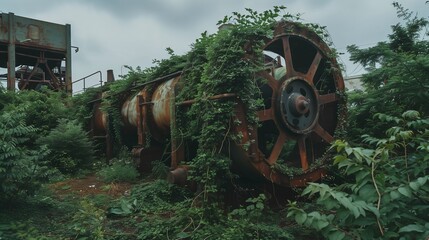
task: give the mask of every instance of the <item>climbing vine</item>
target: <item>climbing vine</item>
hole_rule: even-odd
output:
[[[181,79],[178,84],[179,91],[175,100],[177,104],[176,113],[176,124],[172,126],[172,137],[190,144],[193,152],[188,156],[183,164],[188,165],[190,170],[190,179],[198,183],[201,188],[204,201],[208,201],[223,189],[225,181],[230,181],[233,175],[230,171],[231,163],[228,150],[230,143],[241,143],[242,137],[234,128],[241,123],[237,118],[237,108],[241,108],[245,115],[246,125],[250,128],[257,126],[258,122],[256,111],[262,109],[264,105],[260,87],[267,80],[258,76],[258,72],[265,70],[265,57],[263,51],[266,40],[272,38],[275,25],[280,21],[291,21],[296,22],[300,20],[300,16],[285,13],[286,6],[277,6],[272,9],[259,13],[251,9],[246,9],[245,13],[234,12],[231,16],[226,16],[217,23],[219,30],[216,34],[203,33],[200,38],[196,40],[189,52],[184,55],[176,55],[171,48],[166,49],[171,58],[160,60],[154,60],[155,66],[142,70],[129,68],[129,72],[119,81],[108,85],[106,93],[107,97],[103,99],[103,110],[109,114],[112,133],[118,143],[123,144],[120,131],[122,123],[120,109],[126,98],[137,92],[138,86],[165,75],[181,71]],[[326,29],[314,24],[302,24],[302,26],[321,34],[324,39],[328,37]],[[191,100],[191,104],[181,105],[179,104]],[[217,96],[228,96],[214,99]]]
[[[223,189],[224,181],[229,181],[233,176],[230,171],[230,161],[226,147],[232,141],[241,141],[240,137],[233,129],[235,124],[241,124],[235,118],[235,109],[240,102],[245,106],[246,118],[250,126],[257,124],[256,110],[263,106],[263,102],[258,85],[264,80],[258,77],[256,73],[264,69],[264,58],[263,51],[264,39],[272,37],[273,28],[279,19],[291,19],[292,15],[280,15],[284,7],[276,7],[272,9],[261,13],[246,8],[247,14],[242,14],[234,12],[232,16],[227,16],[222,20],[218,22],[219,30],[217,34],[211,35],[204,34],[193,46],[193,50],[190,54],[190,70],[185,71],[182,92],[178,99],[194,98],[196,102],[184,113],[179,113],[179,120],[189,124],[177,124],[183,127],[179,132],[192,137],[198,144],[196,155],[189,163],[190,167],[191,179],[201,184],[203,200],[208,201]],[[211,100],[210,97],[227,94],[234,97]]]

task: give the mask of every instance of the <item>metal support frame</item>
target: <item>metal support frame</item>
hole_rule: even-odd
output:
[[[70,95],[72,95],[73,90],[72,89],[72,66],[71,61],[72,63],[71,50],[72,46],[71,45],[71,27],[70,23],[65,25],[66,29],[66,57],[65,61],[66,65],[65,82],[65,88],[66,92]]]
[[[15,91],[15,67],[16,63],[15,54],[15,40],[16,42],[15,35],[15,27],[14,29],[15,22],[15,18],[13,13],[9,13],[9,20],[8,18],[9,24],[9,28],[8,35],[9,39],[8,48],[8,57],[7,70],[8,68],[7,77],[7,89],[11,91]]]
[[[39,83],[48,84],[55,90],[63,90],[71,95],[72,91],[71,40],[71,24],[62,25],[18,16],[13,13],[0,13],[0,42],[5,48],[7,45],[7,51],[1,51],[7,54],[7,58],[3,57],[1,63],[2,67],[7,67],[7,89],[11,91],[15,91],[17,81],[23,82],[18,84],[20,89],[38,89]],[[30,77],[20,78],[16,76],[17,72],[16,67],[20,65],[24,66],[29,66],[34,68]],[[44,74],[51,79],[34,79],[30,78],[35,74],[39,64],[44,70]],[[59,78],[52,71],[54,67],[58,67]],[[65,61],[65,72],[62,71],[61,66]],[[33,62],[32,58],[37,59]]]

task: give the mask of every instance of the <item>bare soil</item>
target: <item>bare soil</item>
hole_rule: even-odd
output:
[[[98,179],[96,175],[92,174],[82,178],[78,178],[70,179],[52,184],[50,187],[56,194],[58,196],[62,196],[71,194],[75,194],[82,197],[94,195],[105,194],[115,198],[125,195],[129,195],[132,184],[130,183],[106,183]]]

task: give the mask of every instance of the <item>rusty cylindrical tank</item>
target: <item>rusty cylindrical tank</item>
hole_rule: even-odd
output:
[[[253,132],[249,132],[250,127],[246,120],[244,106],[233,94],[227,93],[210,97],[213,101],[224,98],[234,98],[238,103],[234,113],[241,124],[233,129],[243,136],[241,143],[230,145],[229,154],[233,163],[232,169],[245,179],[268,181],[281,186],[303,186],[309,181],[315,181],[321,178],[326,171],[318,165],[334,137],[334,133],[339,123],[339,118],[344,114],[342,110],[345,104],[340,96],[344,90],[344,82],[339,70],[336,62],[330,49],[315,33],[293,22],[280,22],[275,28],[273,38],[267,40],[264,49],[267,61],[266,70],[258,74],[267,80],[260,88],[264,102],[264,108],[258,111],[259,125],[253,127]],[[151,138],[158,142],[171,137],[171,160],[169,181],[183,184],[187,175],[187,166],[181,166],[186,154],[180,139],[172,138],[171,129],[176,123],[175,117],[178,106],[192,104],[193,100],[176,103],[177,85],[180,80],[180,72],[153,81],[145,86],[136,94],[128,98],[122,106],[122,115],[125,128],[133,129],[137,136],[138,143],[133,152],[143,168],[147,168],[150,161],[160,159],[164,149],[155,145],[145,149],[146,141]],[[96,110],[94,122],[103,123],[104,115]],[[242,147],[249,143],[250,147]]]

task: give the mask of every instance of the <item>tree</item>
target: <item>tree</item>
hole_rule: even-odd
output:
[[[389,123],[383,123],[371,117],[377,113],[383,113],[393,115],[398,115],[407,110],[413,109],[418,111],[424,116],[429,115],[429,105],[425,103],[429,97],[429,81],[428,77],[429,67],[429,42],[425,30],[429,23],[426,18],[421,18],[412,12],[403,8],[398,2],[392,3],[397,10],[397,15],[404,22],[392,26],[392,33],[388,36],[388,40],[383,42],[379,42],[376,46],[364,49],[360,49],[355,45],[348,46],[352,61],[362,64],[369,72],[363,76],[362,80],[365,87],[365,92],[355,92],[349,95],[350,111],[349,117],[350,127],[350,139],[356,139],[363,134],[368,134],[376,136],[382,136],[385,129],[389,127]]]
[[[42,160],[47,155],[48,151],[45,146],[41,146],[33,150],[26,148],[25,145],[33,133],[37,131],[33,126],[29,126],[25,124],[25,109],[0,113],[0,200],[9,200],[21,195],[31,195],[40,187],[42,183],[48,181],[49,171]]]

